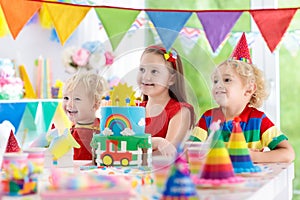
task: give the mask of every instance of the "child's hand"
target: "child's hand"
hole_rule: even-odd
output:
[[[174,145],[167,140],[163,138],[159,137],[153,137],[152,140],[153,145],[156,146],[160,153],[165,156],[170,156],[174,157],[176,155],[177,151]]]

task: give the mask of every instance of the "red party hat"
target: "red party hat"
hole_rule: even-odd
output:
[[[231,55],[231,59],[236,60],[238,60],[243,61],[247,63],[252,64],[252,61],[250,55],[250,51],[249,51],[247,42],[246,38],[245,33],[243,33],[239,41],[236,46]]]
[[[6,148],[6,152],[17,152],[21,151],[21,148],[20,148],[16,138],[15,139],[15,135],[14,135],[12,130],[11,129],[10,134]]]

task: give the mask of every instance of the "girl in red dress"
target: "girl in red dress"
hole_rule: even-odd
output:
[[[146,48],[141,57],[138,75],[137,76],[137,83],[143,95],[143,101],[141,105],[146,107],[146,133],[152,134],[153,154],[160,154],[174,156],[176,153],[176,147],[180,144],[190,128],[191,128],[194,122],[194,110],[192,106],[188,104],[186,98],[185,85],[181,60],[174,48],[167,52],[163,46],[150,46]]]

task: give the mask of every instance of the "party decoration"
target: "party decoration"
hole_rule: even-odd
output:
[[[243,61],[247,63],[251,64],[252,62],[249,49],[248,50],[248,46],[246,38],[245,33],[243,33],[235,48],[232,53],[230,57],[230,59]]]
[[[107,34],[111,43],[113,51],[114,49],[115,51],[124,36],[127,32],[137,17],[139,15],[140,11],[132,10],[122,10],[110,8],[95,8],[95,10],[99,18],[100,19]]]
[[[192,200],[197,200],[199,199],[197,195],[196,188],[196,187],[191,178],[188,166],[188,164],[185,158],[185,154],[183,153],[182,149],[178,149],[177,157],[173,166],[172,166],[170,175],[166,183],[165,189],[162,195],[161,200],[179,199]]]
[[[154,25],[159,35],[162,42],[167,50],[169,50],[174,42],[180,31],[190,17],[192,13],[190,12],[164,12],[150,11],[146,11],[147,14]]]
[[[215,11],[217,12],[198,12],[197,15],[202,24],[204,30],[207,38],[213,50],[213,52],[215,52],[219,46],[224,40],[241,15],[243,13],[241,12],[219,12]]]
[[[36,95],[32,85],[29,77],[27,73],[26,69],[24,65],[23,65],[19,66],[21,80],[22,78],[24,85],[24,90],[25,90],[24,94],[24,98],[29,98],[27,99],[36,98]]]
[[[21,149],[17,140],[13,132],[13,130],[11,130],[10,133],[8,140],[7,146],[6,147],[6,151],[4,152],[20,152],[21,150]]]
[[[8,121],[6,120],[1,123],[0,124],[0,155],[3,155],[5,153],[8,142],[10,136],[11,130],[13,133],[15,129],[14,126]],[[2,164],[3,156],[0,156],[0,166],[2,166]]]
[[[229,141],[227,144],[228,151],[234,168],[234,172],[237,174],[248,174],[260,172],[262,171],[260,167],[254,165],[249,154],[248,146],[247,145],[242,129],[240,125],[240,119],[241,118],[237,117],[233,119],[233,127],[232,132],[230,136]]]
[[[0,100],[18,100],[22,98],[24,93],[23,89],[23,85],[24,85],[22,81],[19,77],[16,77],[14,62],[13,60],[5,58],[1,59],[0,60]]]
[[[50,3],[44,3],[45,7],[46,6],[51,17],[51,19],[57,32],[59,38],[62,45],[64,45],[66,41],[74,31],[76,28],[84,18],[91,8],[89,7],[84,7],[73,5],[54,4]]]
[[[63,58],[63,63],[65,67],[65,71],[68,73],[72,74],[78,71],[87,70],[93,70],[97,73],[101,73],[105,68],[103,67],[110,66],[114,61],[114,57],[112,53],[105,50],[105,47],[103,43],[99,41],[89,41],[87,42],[86,42],[80,47],[71,46],[65,49],[62,56]]]
[[[64,133],[60,136],[53,138],[49,147],[49,150],[52,155],[53,155],[54,159],[58,159],[68,152],[68,151],[74,147],[75,148],[80,148],[80,146],[73,137],[68,129],[65,129]]]
[[[223,140],[222,133],[220,127],[220,121],[217,122],[213,122],[210,126],[209,131],[210,129],[210,136],[212,139],[210,146],[210,150],[209,150],[203,165],[202,170],[200,174],[200,178],[195,178],[195,183],[200,187],[231,187],[235,185],[240,184],[244,182],[243,177],[235,176],[233,166],[228,152],[226,148]]]
[[[291,21],[297,10],[296,8],[292,9],[288,9],[268,10],[254,10],[249,12],[252,16],[257,25],[271,52],[273,52],[282,38],[288,27]]]
[[[8,0],[10,1],[5,0],[1,0],[0,3],[7,22],[9,28],[12,35],[15,40],[19,33],[25,25],[36,12],[41,8],[42,4],[42,2],[38,2],[23,0]]]

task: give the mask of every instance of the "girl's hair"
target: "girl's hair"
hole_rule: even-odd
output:
[[[264,75],[262,71],[255,66],[255,65],[247,63],[243,61],[235,60],[227,60],[222,63],[218,66],[227,65],[228,65],[236,69],[236,71],[241,77],[244,84],[251,83],[255,83],[256,85],[256,91],[255,91],[250,99],[249,104],[254,107],[258,108],[262,106],[264,100],[266,100],[269,94],[268,93]]]
[[[91,72],[77,72],[76,74],[71,77],[65,82],[64,87],[64,91],[73,91],[78,84],[82,84],[85,88],[89,97],[94,97],[95,103],[99,104],[100,105],[101,100],[103,96],[108,90],[108,84],[106,80],[102,77],[101,76]]]
[[[170,52],[175,52],[177,57],[175,60],[169,61],[165,60],[164,54],[168,53],[167,52],[165,48],[160,45],[156,45],[158,46],[150,46],[145,49],[142,55],[149,53],[153,53],[159,55],[161,55],[164,60],[169,67],[171,73],[176,75],[175,76],[175,83],[169,87],[169,94],[171,98],[175,99],[180,102],[187,102],[186,92],[184,79],[182,62],[180,57],[176,50],[172,48]],[[148,100],[148,96],[147,95],[143,95],[143,99],[144,101]]]

